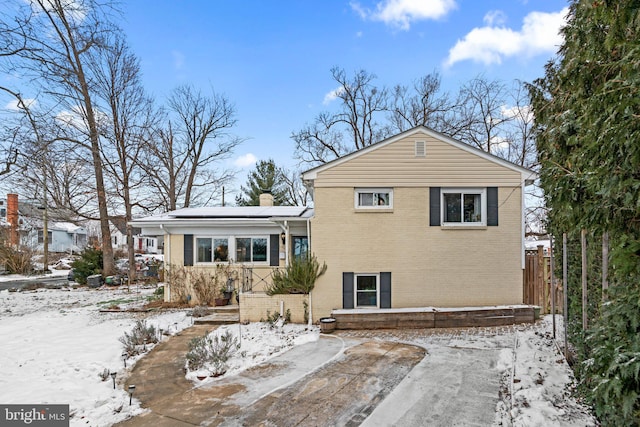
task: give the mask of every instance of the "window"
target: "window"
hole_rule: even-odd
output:
[[[236,238],[236,262],[267,262],[267,238]]]
[[[39,244],[43,244],[44,242],[44,234],[43,230],[38,230],[38,242]],[[52,231],[48,231],[47,234],[48,238],[48,242],[51,243],[52,241]]]
[[[442,189],[442,212],[443,224],[448,225],[486,225],[486,201],[484,189]]]
[[[217,262],[228,262],[228,239],[222,238],[217,239],[213,239],[214,249],[214,260]]]
[[[212,238],[196,238],[196,251],[197,255],[196,259],[198,263],[208,263],[212,262]]]
[[[228,239],[224,238],[196,238],[196,262],[200,263],[223,262],[228,261]]]
[[[292,239],[293,239],[292,254],[295,259],[300,259],[306,257],[308,253],[308,237],[304,236],[293,236]]]
[[[356,189],[355,194],[355,202],[356,208],[366,208],[370,209],[383,208],[392,208],[393,204],[393,193],[391,189]]]
[[[355,276],[355,307],[378,307],[378,275],[367,275],[363,274]]]

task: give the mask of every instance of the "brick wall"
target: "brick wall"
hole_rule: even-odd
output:
[[[276,313],[280,313],[282,303],[284,312],[291,310],[291,323],[304,323],[304,302],[308,302],[308,295],[298,294],[269,296],[263,293],[245,293],[240,295],[240,322],[257,322],[261,320],[266,320],[268,310],[271,314]]]

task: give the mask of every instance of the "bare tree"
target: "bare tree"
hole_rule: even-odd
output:
[[[505,126],[513,117],[503,115],[503,109],[506,105],[507,89],[504,83],[500,81],[491,81],[480,75],[462,86],[459,92],[455,114],[463,125],[462,129],[457,136],[458,139],[489,153],[494,154],[498,151],[500,144],[504,142],[504,136],[502,132]]]
[[[146,155],[142,165],[149,179],[149,183],[158,193],[163,202],[162,207],[166,210],[174,210],[179,207],[188,207],[193,204],[205,204],[221,191],[222,186],[232,178],[232,172],[214,169],[215,164],[229,157],[235,148],[243,140],[229,133],[236,123],[235,108],[225,96],[212,92],[211,96],[207,96],[189,86],[180,86],[174,90],[168,101],[168,117],[166,127],[158,129],[145,147]]]
[[[135,206],[139,206],[142,199],[144,182],[139,164],[144,143],[154,123],[153,102],[145,93],[141,83],[139,61],[131,52],[123,39],[116,35],[109,44],[112,48],[94,52],[98,56],[90,62],[95,79],[95,87],[96,97],[105,104],[103,110],[104,116],[100,123],[102,158],[109,189],[114,194],[108,200],[115,205],[111,209],[112,215],[123,214],[126,225],[127,244],[129,263],[129,278],[134,277],[135,269],[133,231],[129,222],[132,218],[132,213]]]
[[[295,170],[290,171],[283,168],[282,176],[288,196],[287,197],[292,205],[297,206],[307,206],[311,198],[309,191],[302,181],[301,171]]]
[[[343,69],[335,67],[331,69],[332,76],[339,86],[333,93],[340,102],[339,111],[335,113],[323,112],[318,115],[312,124],[307,125],[299,131],[292,134],[296,146],[295,155],[302,162],[314,164],[326,162],[356,150],[361,149],[381,140],[390,135],[392,129],[384,123],[384,115],[388,108],[389,94],[387,88],[379,88],[374,85],[375,75],[362,70],[356,72],[352,78],[348,77]]]
[[[89,64],[93,51],[107,48],[107,36],[117,31],[110,21],[110,4],[105,6],[93,0],[77,0],[73,2],[61,0],[33,0],[18,7],[9,36],[13,45],[25,45],[13,58],[12,67],[20,72],[33,83],[40,86],[43,94],[51,98],[74,119],[67,120],[67,139],[86,149],[90,155],[95,181],[96,202],[101,226],[101,232],[104,270],[105,274],[113,274],[114,267],[109,225],[109,219],[103,172],[98,121],[92,90],[93,82]]]
[[[417,126],[425,126],[437,131],[448,133],[451,118],[449,114],[454,106],[448,93],[441,92],[441,80],[440,75],[434,72],[426,75],[414,81],[412,87],[396,85],[393,91],[393,103],[390,109],[390,119],[395,130],[402,132]]]

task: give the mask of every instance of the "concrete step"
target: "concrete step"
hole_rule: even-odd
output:
[[[193,319],[195,325],[217,325],[239,323],[240,319],[239,312],[225,312],[224,313],[216,312],[208,316],[200,317]]]

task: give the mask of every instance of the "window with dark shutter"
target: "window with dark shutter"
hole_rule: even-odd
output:
[[[184,256],[183,255],[184,260],[184,266],[193,266],[193,235],[189,234],[185,234],[184,237],[184,252],[183,250]]]
[[[343,309],[350,309],[354,308],[354,272],[343,272]]]

